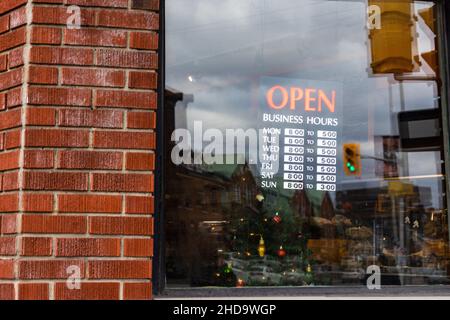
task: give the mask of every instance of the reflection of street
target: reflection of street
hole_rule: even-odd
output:
[[[385,284],[412,284],[447,283],[448,273],[447,218],[443,210],[432,208],[429,200],[431,196],[429,188],[417,186],[410,182],[399,182],[394,180],[383,187],[361,188],[354,186],[337,194],[338,203],[347,209],[347,215],[353,219],[358,219],[366,230],[365,242],[368,249],[366,257],[372,259],[358,265],[376,264],[380,266]]]

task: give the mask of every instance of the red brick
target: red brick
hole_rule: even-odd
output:
[[[22,233],[33,233],[46,234],[50,233],[67,234],[82,234],[86,232],[86,217],[70,216],[39,215],[24,215],[22,218]]]
[[[6,51],[24,44],[26,43],[26,31],[25,26],[15,30],[1,35],[0,36],[0,52]]]
[[[77,130],[49,129],[28,129],[25,133],[25,146],[30,147],[88,147],[89,143],[89,132],[85,131]]]
[[[49,284],[45,283],[19,283],[19,300],[48,300],[49,298]]]
[[[65,29],[64,34],[65,32],[64,40],[65,44],[73,45],[92,46],[115,47],[127,47],[127,32],[122,30],[109,30],[87,29]]]
[[[22,5],[27,3],[27,0],[10,0],[6,1],[1,1],[0,4],[0,14],[2,14],[9,11],[14,9]]]
[[[108,235],[134,235],[149,236],[153,234],[153,218],[121,217],[90,217],[90,222],[89,231],[91,234]]]
[[[2,73],[0,75],[0,91],[1,91],[15,87],[22,84],[23,69],[21,67],[20,69],[16,69],[8,72]]]
[[[4,195],[0,195],[0,213],[13,212],[17,212],[19,208],[19,198],[17,194],[6,194],[8,195],[2,194]]]
[[[0,283],[0,300],[14,300],[15,298],[15,291],[14,284],[4,283]]]
[[[85,127],[108,128],[123,128],[123,117],[124,113],[122,111],[112,110],[102,110],[68,109],[59,110],[59,126],[76,127]]]
[[[12,256],[16,255],[16,245],[15,247],[16,242],[16,238],[14,237],[1,237],[0,240],[0,255],[3,256]]]
[[[12,260],[0,260],[0,279],[14,279],[14,261]]]
[[[57,84],[58,82],[58,69],[56,68],[50,67],[34,66],[30,66],[29,73],[29,83],[34,84]]]
[[[21,47],[11,51],[8,55],[8,60],[9,68],[11,69],[19,66],[23,66],[24,64],[24,59],[23,61],[24,55],[24,51],[23,47]]]
[[[83,6],[104,7],[108,7],[127,8],[128,6],[128,0],[67,0],[67,4]]]
[[[59,154],[59,159],[58,168],[67,169],[88,169],[111,170],[122,170],[122,162],[123,157],[121,152],[108,152],[86,151],[61,151]]]
[[[17,221],[16,216],[15,214],[11,214],[9,215],[3,215],[1,219],[1,232],[3,235],[12,234],[16,234],[17,230]]]
[[[72,274],[67,272],[67,268],[71,266],[76,266],[80,267],[81,277],[84,278],[85,271],[84,262],[79,260],[34,260],[30,261],[19,261],[19,275],[20,279],[66,279]]]
[[[124,71],[118,71],[103,69],[92,69],[70,68],[62,68],[62,84],[67,85],[93,86],[106,87],[125,87],[125,75]]]
[[[0,55],[0,72],[2,72],[6,70],[8,66],[7,65],[8,61],[8,57],[5,53],[5,55]],[[5,98],[4,94],[3,95]]]
[[[148,193],[153,192],[154,188],[154,176],[151,174],[135,174],[127,173],[129,174],[115,173],[93,173],[91,179],[92,191],[117,192],[141,192]]]
[[[48,47],[42,47],[32,47],[30,54],[30,63],[45,64],[68,65],[80,65],[87,66],[93,64],[93,49],[77,48],[70,48]]]
[[[46,27],[40,26],[33,26],[31,36],[31,43],[34,44],[54,44],[56,45],[61,44],[62,40],[62,33],[61,29],[57,28]]]
[[[5,133],[5,141],[4,143],[5,149],[12,149],[17,148],[21,146],[21,130],[16,130],[12,131],[9,131]]]
[[[114,260],[112,261],[89,261],[88,266],[88,274],[90,279],[147,279],[151,278],[151,261],[134,261]]]
[[[46,194],[24,193],[22,199],[24,212],[37,212],[41,213],[48,212],[53,212],[53,194]]]
[[[15,150],[15,151],[0,153],[0,171],[3,171],[15,169],[19,169],[19,164],[20,154],[19,150]]]
[[[13,171],[15,172],[8,172],[3,174],[3,191],[8,191],[19,190],[19,178],[18,171]]]
[[[126,170],[143,171],[150,171],[155,169],[155,155],[152,153],[127,153],[126,158]]]
[[[156,69],[158,66],[158,54],[151,52],[145,52],[121,50],[107,49],[102,49],[97,51],[97,65],[102,66],[106,66],[122,68],[150,69]]]
[[[156,109],[157,103],[157,96],[155,92],[145,92],[115,91],[99,90],[97,93],[96,106],[101,107],[113,107],[137,109]]]
[[[2,110],[6,109],[6,94],[4,93],[0,93],[0,110]]]
[[[46,24],[67,25],[67,24],[72,13],[68,11],[66,7],[50,7],[34,6],[33,11],[32,22],[35,24]],[[80,13],[81,13],[81,26],[90,26],[95,25],[95,11],[90,9],[82,9]]]
[[[76,194],[72,195],[66,194],[58,195],[58,206],[59,212],[68,213],[122,213],[122,197],[113,195],[80,195]]]
[[[120,296],[120,283],[107,283],[85,282],[80,282],[80,289],[74,290],[70,290],[65,282],[63,283],[56,283],[55,288],[55,299],[58,300],[119,300]]]
[[[0,113],[0,130],[10,129],[12,128],[19,127],[22,125],[21,120],[21,110],[19,109],[15,109],[17,110],[12,110]]]
[[[91,106],[92,91],[88,89],[68,88],[58,88],[36,87],[29,88],[28,98],[30,104],[45,105],[53,105],[76,106]]]
[[[143,72],[131,71],[129,75],[129,87],[133,89],[156,89],[157,87],[157,73],[155,72]]]
[[[132,5],[132,8],[135,9],[154,10],[159,10],[159,0],[133,0],[131,1]]]
[[[124,255],[128,257],[149,257],[153,256],[153,240],[151,239],[124,239]]]
[[[154,32],[131,32],[130,35],[130,47],[134,49],[154,50],[158,49],[158,34]]]
[[[27,237],[22,237],[22,245],[21,256],[52,256],[52,238]]]
[[[56,256],[63,257],[96,257],[116,257],[120,256],[120,239],[109,239],[101,238],[103,239],[83,238],[67,238],[65,239],[57,239],[57,247]]]
[[[125,209],[127,214],[153,214],[154,212],[154,198],[151,196],[144,196],[146,197],[138,196],[127,196],[126,199],[126,209]]]
[[[5,15],[0,17],[0,34],[5,32],[9,30],[9,15]]]
[[[22,91],[20,87],[9,91],[7,94],[7,104],[8,108],[9,108],[22,105]]]
[[[98,14],[98,25],[101,26],[121,28],[138,29],[142,29],[147,30],[151,29],[156,30],[159,28],[159,16],[157,13],[151,12],[125,11],[119,10],[101,10]]]
[[[25,150],[24,157],[24,167],[27,169],[48,169],[54,167],[54,152],[50,150]]]
[[[152,299],[152,286],[151,282],[146,282],[148,283],[126,283],[124,284],[123,295],[123,299],[126,300],[148,300]]]
[[[154,112],[128,112],[127,117],[127,127],[133,129],[152,129],[156,128],[156,113]]]
[[[64,2],[64,0],[32,0],[33,3],[37,3],[54,4],[63,4]]]
[[[67,191],[87,191],[87,179],[88,177],[86,173],[60,172],[50,172],[30,171],[24,173],[23,182],[23,190],[35,190],[40,191],[44,190]]]
[[[26,16],[27,18],[26,11],[26,7],[24,6],[22,7],[17,9],[10,13],[10,29],[13,29],[26,24]]]
[[[94,147],[97,148],[120,149],[148,149],[146,150],[154,149],[156,144],[155,135],[153,132],[128,132],[106,131],[94,131]]]
[[[26,121],[27,125],[42,126],[54,126],[56,123],[56,119],[55,110],[51,108],[27,108]]]

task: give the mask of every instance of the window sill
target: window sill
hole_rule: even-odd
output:
[[[232,299],[254,298],[269,299],[290,299],[297,298],[301,299],[308,298],[326,299],[341,298],[380,298],[391,297],[395,298],[434,297],[445,297],[450,299],[450,286],[446,285],[428,286],[385,286],[380,290],[369,290],[365,287],[284,287],[272,288],[264,287],[242,288],[218,288],[214,287],[202,288],[174,288],[166,289],[161,295],[154,297],[157,299],[199,299],[203,298]]]

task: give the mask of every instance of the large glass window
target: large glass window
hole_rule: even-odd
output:
[[[445,184],[441,89],[442,85],[438,64],[437,5],[430,1],[260,0],[167,0],[166,5],[166,66],[165,111],[166,149],[165,202],[166,274],[168,286],[284,286],[365,284],[371,270],[380,270],[383,284],[402,285],[423,285],[449,283],[449,234]]]

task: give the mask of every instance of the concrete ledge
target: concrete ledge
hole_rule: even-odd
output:
[[[237,288],[217,288],[213,287],[203,288],[167,288],[164,293],[156,297],[156,299],[213,298],[229,298],[241,299],[246,298],[256,299],[256,297],[263,299],[280,299],[288,299],[297,298],[301,299],[340,298],[384,298],[388,297],[397,298],[428,298],[446,298],[450,299],[450,286],[444,285],[438,285],[434,286],[385,286],[380,290],[369,290],[365,287],[361,286],[355,287],[279,287],[275,288],[267,287]]]

